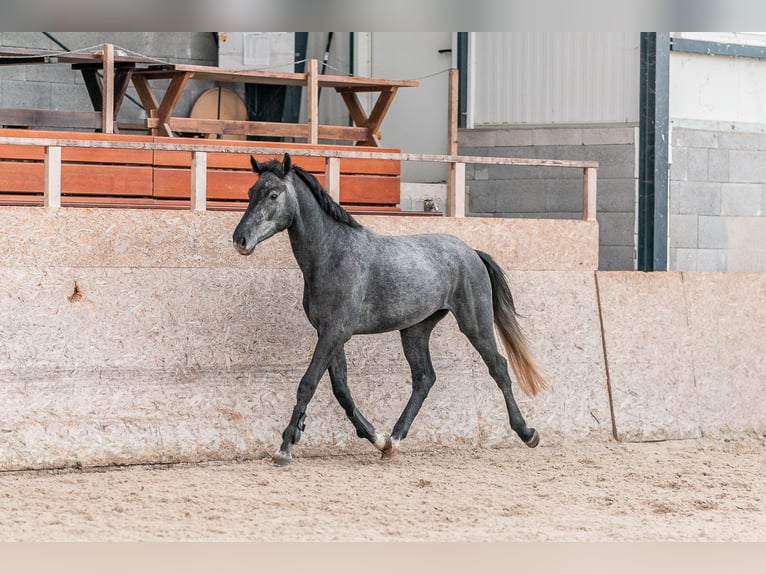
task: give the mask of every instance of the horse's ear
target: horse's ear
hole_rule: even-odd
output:
[[[260,165],[257,161],[254,156],[250,155],[250,160],[252,168],[255,173],[260,175],[261,173],[261,169]]]
[[[286,176],[289,172],[292,166],[291,159],[288,153],[284,153],[283,164],[283,171]]]

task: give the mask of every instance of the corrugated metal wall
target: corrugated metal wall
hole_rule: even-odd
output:
[[[473,67],[472,106],[474,126],[511,124],[596,123],[633,123],[638,121],[639,105],[639,32],[517,32],[473,33],[473,54],[469,56]]]

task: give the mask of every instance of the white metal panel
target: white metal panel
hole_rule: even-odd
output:
[[[745,124],[766,124],[766,101],[762,98],[766,91],[766,60],[753,58],[740,58],[717,55],[711,56],[702,54],[678,52],[672,51],[670,59],[670,116],[675,121],[680,119]],[[766,45],[766,39],[762,38],[760,45]]]
[[[639,120],[639,78],[640,34],[636,32],[512,32],[487,33],[474,33],[472,63],[474,67],[472,93],[473,99],[469,104],[475,125],[529,124],[633,123]]]

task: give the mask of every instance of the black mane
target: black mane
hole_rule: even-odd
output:
[[[351,227],[358,228],[362,227],[346,210],[333,200],[331,196],[324,190],[319,182],[314,175],[307,172],[296,165],[292,165],[292,169],[307,186],[314,196],[322,210],[329,215],[335,220]]]
[[[323,189],[320,183],[315,176],[296,165],[292,164],[288,171],[292,170],[306,185],[316,200],[321,209],[336,221],[347,225],[351,227],[358,228],[363,227],[346,210],[333,200],[331,196]],[[267,162],[258,164],[261,172],[270,171],[282,179],[286,177],[283,161],[278,160],[272,160]]]

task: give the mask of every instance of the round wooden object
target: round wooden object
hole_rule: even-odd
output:
[[[245,104],[239,96],[231,90],[226,88],[211,88],[200,95],[194,104],[190,114],[190,118],[201,119],[248,120]],[[246,135],[228,134],[221,134],[220,139],[245,140]],[[219,139],[218,134],[207,134],[203,137],[209,139]]]

